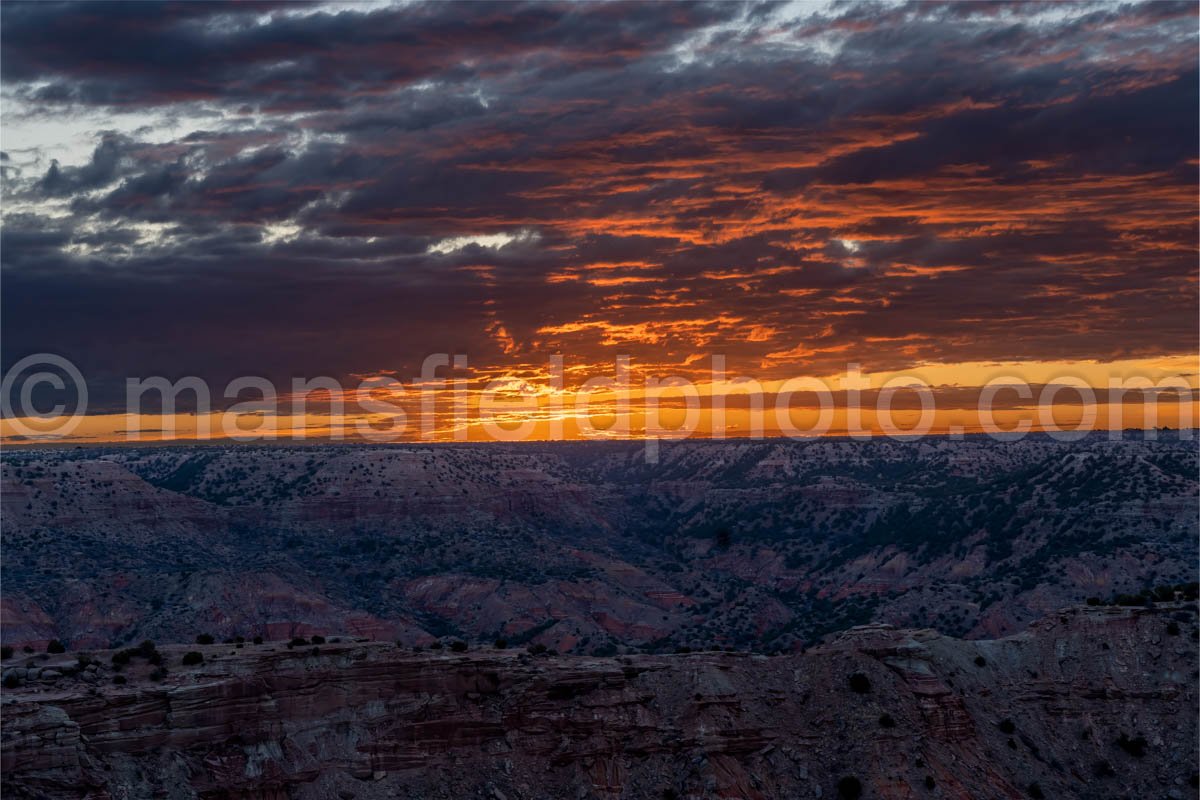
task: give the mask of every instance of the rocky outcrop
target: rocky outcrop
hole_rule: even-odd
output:
[[[480,798],[835,798],[842,779],[857,779],[866,798],[1195,797],[1197,625],[1195,603],[1137,610],[1083,608],[1064,611],[1009,639],[967,642],[928,631],[859,627],[805,653],[774,657],[712,652],[665,656],[570,657],[491,649],[460,653],[415,652],[388,644],[348,641],[290,648],[279,643],[161,648],[167,675],[149,679],[154,666],[135,656],[116,678],[108,653],[95,653],[98,662],[20,657],[6,661],[1,750],[5,797]],[[204,664],[183,666],[183,652],[202,651]]]

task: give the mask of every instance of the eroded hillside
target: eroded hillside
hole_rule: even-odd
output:
[[[171,447],[7,452],[3,463],[4,643],[41,649],[53,638],[77,647],[109,647],[142,640],[190,641],[201,632],[218,637],[342,634],[415,644],[451,636],[477,642],[536,642],[563,652],[604,654],[714,647],[787,653],[851,625],[875,621],[977,638],[1011,634],[1060,606],[1193,579],[1197,554],[1197,445],[1165,433],[1156,441],[1110,441],[1102,434],[1069,444],[1034,435],[1013,443],[987,439],[853,442],[849,440],[663,443],[658,463],[647,463],[643,446],[631,443],[337,447]]]
[[[925,630],[857,627],[806,653],[774,657],[720,652],[607,657],[532,655],[524,650],[477,648],[461,653],[414,652],[391,644],[345,641],[286,647],[282,643],[146,648],[130,657],[104,652],[6,659],[2,742],[3,794],[15,798],[135,797],[450,798],[748,798],[852,797],[855,785],[869,798],[1195,798],[1196,788],[1197,627],[1195,602],[1148,609],[1080,608],[1061,611],[1004,640],[962,641]]]

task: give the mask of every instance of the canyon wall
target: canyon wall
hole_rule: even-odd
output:
[[[416,651],[391,644],[349,640],[291,647],[275,642],[160,648],[165,675],[136,655],[117,673],[108,652],[6,658],[1,743],[4,796],[11,798],[490,798],[749,798],[853,797],[857,786],[865,798],[1196,797],[1197,622],[1195,602],[1144,609],[1072,608],[1055,614],[1006,639],[963,641],[928,630],[901,630],[879,625],[856,627],[807,652],[772,657],[722,652],[600,657],[533,654],[523,649],[474,648],[466,653]],[[205,662],[184,667],[182,654],[202,652]]]

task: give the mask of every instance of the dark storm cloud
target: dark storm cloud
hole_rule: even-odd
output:
[[[1019,3],[842,4],[792,19],[784,7],[725,4],[418,4],[379,9],[225,4],[4,5],[0,62],[6,88],[34,118],[113,110],[213,120],[166,137],[103,133],[86,164],[54,164],[32,175],[5,168],[6,193],[25,204],[3,221],[4,364],[33,351],[61,352],[117,386],[122,375],[344,375],[413,370],[428,351],[467,351],[475,364],[502,365],[558,351],[598,364],[619,350],[667,367],[701,351],[723,351],[746,369],[822,373],[855,359],[870,369],[902,368],[922,361],[1109,359],[1194,351],[1197,119],[1195,4],[1049,6]],[[512,237],[505,247],[467,238],[497,234]]]
[[[484,75],[511,59],[530,58],[556,70],[613,67],[667,46],[695,28],[743,15],[746,9],[734,3],[625,4],[421,3],[364,12],[350,5],[339,11],[254,19],[272,6],[252,3],[15,3],[6,8],[2,37],[4,52],[0,64],[6,81],[48,81],[31,90],[38,100],[123,105],[207,99],[249,103],[277,109],[347,106],[363,93],[439,75],[457,80]]]

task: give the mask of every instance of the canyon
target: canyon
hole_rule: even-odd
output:
[[[590,657],[490,648],[434,652],[369,641],[197,645],[151,648],[165,673],[154,675],[141,654],[116,665],[110,652],[9,657],[4,664],[2,759],[4,795],[13,798],[487,798],[491,800],[542,798],[753,798],[1049,798],[1196,797],[1197,613],[1195,601],[1141,608],[1079,607],[1061,610],[1004,639],[969,641],[882,625],[856,626],[809,650],[775,657],[728,652]],[[200,664],[183,661],[184,650],[200,653]]]
[[[343,635],[415,645],[453,637],[476,643],[538,643],[563,653],[600,655],[716,648],[763,653],[795,652],[852,625],[874,622],[974,639],[1010,635],[1063,606],[1195,580],[1199,462],[1196,442],[1165,431],[1116,441],[1101,433],[1070,443],[1035,434],[1015,442],[989,439],[663,442],[653,463],[640,443],[616,442],[362,446],[166,446],[8,450],[0,474],[5,579],[0,637],[5,645],[41,650],[55,638],[74,648],[116,648],[141,641],[186,642],[205,632],[218,638]]]

